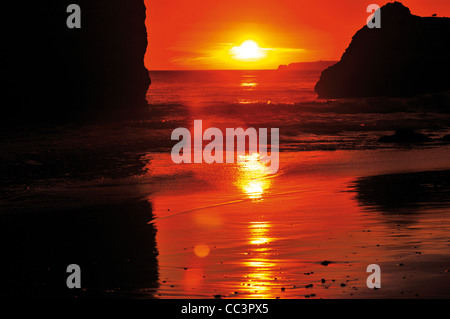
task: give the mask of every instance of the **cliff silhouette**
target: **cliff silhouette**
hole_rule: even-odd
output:
[[[53,0],[35,1],[26,0],[14,2],[10,1],[4,4],[2,22],[4,33],[2,54],[5,65],[2,70],[6,101],[2,107],[2,120],[11,122],[26,122],[71,121],[75,119],[102,117],[115,112],[123,114],[127,114],[144,109],[146,104],[145,95],[150,83],[148,72],[144,66],[143,60],[147,45],[147,35],[145,25],[145,8],[143,0],[111,1],[105,0],[77,0],[76,2],[64,0]],[[81,29],[69,29],[66,24],[67,17],[71,14],[66,12],[67,6],[73,2],[81,7]]]
[[[450,43],[449,39],[450,29],[450,19],[438,17],[421,17],[412,15],[409,9],[399,2],[392,2],[381,7],[381,28],[375,28],[371,29],[365,26],[355,33],[349,46],[344,53],[339,62],[323,71],[319,80],[315,86],[315,90],[320,98],[375,97],[383,96],[394,97],[410,97],[425,94],[445,91],[450,89],[450,81],[448,75],[450,68]]]

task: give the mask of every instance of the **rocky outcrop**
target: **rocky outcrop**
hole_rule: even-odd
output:
[[[445,91],[450,89],[450,79],[448,75],[450,70],[450,42],[448,38],[450,31],[450,18],[430,17],[420,17],[411,14],[409,9],[398,2],[393,2],[381,7],[381,28],[375,28],[371,29],[365,26],[354,35],[349,46],[338,63],[323,71],[315,89],[320,98],[371,97],[377,96],[408,97],[422,94]]]
[[[10,121],[50,121],[71,120],[96,116],[103,117],[115,112],[126,114],[145,108],[145,95],[150,83],[148,72],[144,66],[143,60],[147,45],[147,35],[145,25],[145,8],[143,0],[112,1],[108,0],[53,0],[35,1],[26,0],[14,2],[10,1],[2,7],[3,16],[1,22],[5,35],[2,55],[5,65],[3,71],[6,102],[2,107],[2,119]],[[70,3],[77,3],[81,9],[81,29],[69,29],[66,24],[67,17],[71,14],[66,12]]]

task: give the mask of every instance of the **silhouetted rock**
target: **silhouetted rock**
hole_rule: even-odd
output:
[[[378,141],[384,143],[416,143],[425,142],[430,140],[432,139],[423,134],[412,131],[414,130],[408,129],[400,129],[396,130],[394,135],[380,137]]]
[[[305,62],[293,63],[286,65],[279,65],[278,68],[279,71],[295,71],[316,70],[323,70],[332,65],[333,65],[337,63],[337,61],[325,61],[319,60],[321,61],[309,62]]]
[[[442,140],[446,141],[450,141],[450,134],[446,135],[443,137],[442,136]]]
[[[338,63],[323,71],[320,79],[314,87],[320,98],[370,97],[377,96],[408,97],[422,94],[445,91],[450,89],[450,78],[447,76],[450,70],[450,42],[448,38],[450,31],[450,18],[432,17],[420,17],[411,14],[409,9],[398,2],[393,2],[381,7],[381,28],[375,28],[371,29],[365,26],[354,35],[349,46]]]
[[[2,119],[37,122],[91,117],[93,113],[102,117],[114,112],[128,113],[143,109],[146,103],[145,97],[150,81],[148,73],[143,64],[143,60],[147,45],[147,35],[145,25],[145,8],[143,0],[112,1],[104,0],[79,0],[75,2],[81,9],[81,29],[69,29],[65,23],[70,13],[66,13],[67,7],[74,1],[62,0],[47,0],[38,2],[26,0],[6,2],[2,8],[3,16],[1,21],[4,31],[2,57],[8,67],[2,70],[5,81],[4,86],[8,103],[2,106]]]

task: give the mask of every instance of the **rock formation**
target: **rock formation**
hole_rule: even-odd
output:
[[[409,9],[398,2],[393,2],[381,7],[381,28],[375,28],[371,29],[365,26],[354,35],[349,46],[338,63],[323,71],[320,79],[316,85],[315,90],[321,98],[370,97],[377,96],[408,97],[422,94],[445,91],[450,89],[450,79],[448,75],[450,70],[450,43],[449,39],[450,29],[450,18],[430,17],[420,17],[411,14]]]
[[[95,116],[103,117],[115,112],[126,114],[145,108],[145,95],[150,83],[148,72],[144,67],[143,60],[147,44],[147,35],[145,25],[145,8],[143,0],[111,1],[105,0],[51,0],[37,1],[26,0],[13,2],[9,1],[2,9],[3,15],[1,23],[5,34],[2,53],[5,65],[3,69],[6,102],[2,105],[2,119],[15,122],[68,121]],[[81,28],[69,29],[65,23],[70,14],[66,12],[70,3],[78,4],[81,9]]]

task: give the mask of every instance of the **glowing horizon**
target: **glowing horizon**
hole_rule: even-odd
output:
[[[218,70],[235,69],[239,70],[266,69],[276,69],[279,65],[299,62],[326,61],[338,61],[350,42],[352,37],[366,22],[368,16],[366,9],[373,1],[364,1],[344,0],[337,2],[330,0],[307,1],[303,0],[250,0],[243,2],[239,0],[228,0],[227,2],[199,0],[184,1],[178,0],[168,0],[163,2],[154,0],[145,0],[147,11],[146,23],[148,36],[148,46],[144,61],[148,70]],[[439,16],[450,16],[450,2],[446,0],[402,0],[401,2],[411,10],[412,14],[423,16],[430,16],[435,13]],[[247,49],[247,53],[237,53],[244,58],[238,59],[230,51],[236,51],[245,41],[252,41],[258,45],[251,44]],[[390,1],[382,1],[377,4],[381,6]]]

